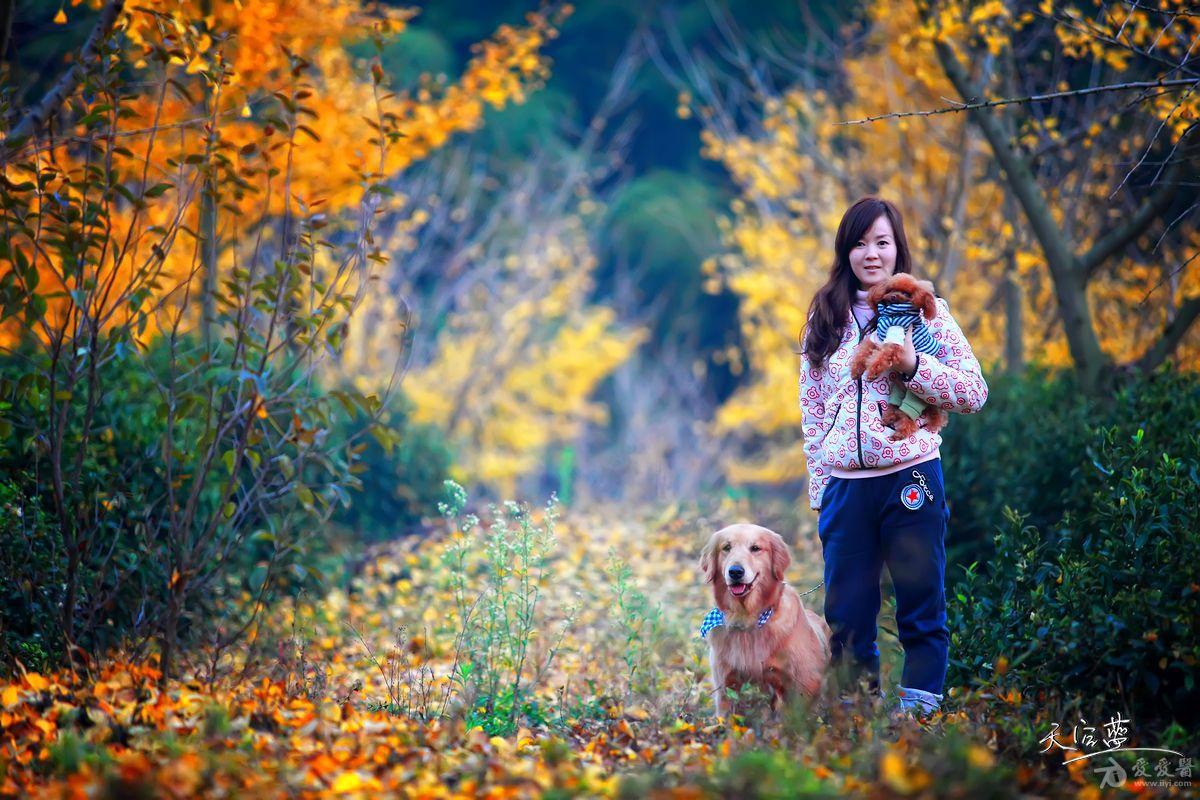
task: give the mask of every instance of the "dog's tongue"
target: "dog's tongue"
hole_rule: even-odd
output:
[[[749,589],[749,584],[732,584],[730,587],[731,592],[736,596],[740,596],[746,593]]]

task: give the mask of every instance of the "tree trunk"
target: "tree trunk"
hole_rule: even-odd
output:
[[[1090,394],[1099,394],[1103,389],[1103,377],[1109,362],[1099,345],[1086,295],[1087,274],[1080,266],[1067,239],[1057,225],[1050,208],[1027,163],[1013,148],[999,121],[987,109],[973,109],[968,112],[987,140],[1003,171],[1008,188],[1020,205],[1046,258],[1054,284],[1057,306],[1081,388]],[[945,73],[965,102],[983,96],[973,86],[966,72],[949,46],[937,41],[935,48]]]
[[[124,5],[124,0],[111,0],[102,10],[98,20],[75,63],[59,78],[38,104],[27,111],[9,133],[5,142],[19,141],[16,148],[20,147],[19,140],[37,132],[46,121],[58,111],[79,85],[86,71],[97,58],[104,41],[112,30]],[[3,147],[0,161],[6,163],[12,155],[12,147]]]
[[[204,273],[201,288],[201,334],[206,351],[212,351],[212,330],[216,314],[215,299],[218,286],[218,267],[217,216],[218,212],[217,185],[210,171],[205,180],[200,211],[200,232],[202,239],[201,255]],[[210,131],[206,155],[209,160],[207,167],[211,171],[212,144],[216,137],[216,108],[211,116],[213,127]],[[200,0],[200,10],[206,20],[212,13],[212,0]],[[202,113],[207,113],[207,109],[202,109]]]
[[[1194,296],[1185,301],[1165,328],[1159,340],[1150,347],[1135,366],[1145,373],[1153,371],[1157,366],[1170,357],[1187,333],[1193,323],[1200,314],[1200,296]]]
[[[1003,199],[1004,215],[1012,226],[1013,232],[1004,245],[1005,268],[1001,288],[1005,319],[1004,362],[1006,372],[1012,375],[1019,375],[1024,369],[1023,299],[1019,278],[1017,254],[1023,242],[1020,232],[1014,221],[1017,219],[1018,210],[1010,194],[1005,193]]]
[[[15,4],[14,0],[2,0],[0,3],[0,62],[7,63],[7,53],[9,44],[11,37],[11,31]]]
[[[181,610],[178,588],[177,584],[173,581],[167,612],[167,618],[160,632],[159,638],[161,658],[159,666],[162,674],[162,678],[165,682],[172,676],[178,635],[178,624]]]
[[[1006,371],[1013,375],[1020,374],[1024,368],[1023,344],[1022,294],[1017,275],[1015,252],[1015,247],[1008,255],[1008,260],[1003,286],[1006,323],[1005,328],[1005,344],[1004,355]]]

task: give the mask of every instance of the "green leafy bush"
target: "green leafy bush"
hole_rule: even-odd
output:
[[[259,134],[234,156],[226,120],[214,113],[202,136],[181,141],[166,182],[149,184],[148,175],[163,172],[150,145],[139,157],[119,144],[118,121],[147,111],[133,108],[132,74],[108,68],[122,40],[116,35],[98,40],[99,57],[78,74],[78,100],[63,106],[64,123],[82,134],[68,142],[70,157],[46,161],[43,147],[14,148],[0,189],[0,439],[0,481],[45,517],[32,532],[53,556],[13,565],[20,592],[3,610],[5,626],[27,647],[38,632],[56,634],[53,652],[70,658],[129,639],[135,650],[153,638],[167,676],[182,645],[202,638],[210,647],[210,668],[248,631],[275,588],[316,574],[304,560],[317,531],[356,484],[353,452],[335,433],[340,408],[352,407],[371,420],[381,411],[379,400],[348,387],[319,389],[323,365],[343,352],[350,321],[382,256],[371,233],[378,196],[391,193],[374,172],[359,172],[364,195],[355,221],[328,218],[301,201],[272,205],[273,186],[291,183],[292,160],[283,171],[266,157],[266,140],[290,144],[309,130],[301,120],[319,115],[308,102],[311,62],[291,56],[288,92],[277,92],[253,119]],[[187,93],[171,74],[172,48],[154,45],[147,54],[160,110],[170,86]],[[7,526],[3,546],[12,552],[29,530]],[[232,204],[251,195],[262,199],[255,209]],[[236,236],[221,233],[232,216],[239,220]],[[389,126],[377,103],[378,131]],[[53,615],[37,614],[48,603]]]
[[[321,581],[312,559],[318,554],[313,526],[290,522],[331,508],[353,483],[334,437],[318,466],[306,464],[312,450],[285,442],[275,445],[271,476],[259,484],[313,493],[310,511],[301,497],[272,499],[228,492],[231,480],[254,491],[257,453],[248,447],[239,467],[229,450],[206,469],[204,444],[214,433],[196,401],[206,396],[207,377],[224,369],[214,363],[202,371],[188,361],[203,349],[194,338],[181,337],[171,344],[162,338],[143,350],[118,349],[96,369],[94,387],[57,400],[68,405],[61,434],[50,425],[51,394],[44,376],[28,368],[36,354],[0,358],[0,396],[5,424],[0,430],[0,559],[6,579],[0,606],[4,642],[0,658],[30,664],[36,655],[51,664],[66,655],[67,641],[89,652],[101,652],[122,642],[160,635],[174,602],[178,606],[176,636],[186,640],[245,600],[279,589],[292,591]],[[287,419],[330,428],[341,406],[318,394],[295,395]],[[179,563],[170,543],[181,535],[208,560],[189,574],[198,586],[179,602]],[[56,464],[46,443],[57,437],[65,467],[60,496],[66,501],[62,513],[54,513]],[[194,502],[190,534],[179,528],[186,502]],[[63,536],[61,518],[73,520],[74,536]],[[215,385],[239,393],[237,382],[217,381]],[[265,427],[278,422],[270,413],[257,417]],[[193,496],[184,490],[188,479],[197,481]],[[178,490],[173,499],[166,487],[174,481]],[[173,395],[160,389],[173,381]],[[218,400],[232,396],[217,390]]]
[[[1026,514],[1026,523],[1043,530],[1051,528],[1068,512],[1082,512],[1090,506],[1097,474],[1088,455],[1104,428],[1113,428],[1130,437],[1141,428],[1147,447],[1163,452],[1178,450],[1181,435],[1200,426],[1200,378],[1163,369],[1146,378],[1134,379],[1111,397],[1091,398],[1079,390],[1072,372],[1033,366],[1024,375],[988,375],[989,397],[982,414],[955,416],[944,432],[942,458],[951,513],[947,543],[952,560],[962,564],[991,558],[994,530],[1003,523],[1005,505]]]
[[[558,632],[548,637],[551,643],[543,657],[531,645],[543,624],[538,616],[539,606],[549,581],[550,557],[557,544],[554,526],[561,509],[553,494],[538,519],[527,504],[506,500],[502,507],[489,504],[490,522],[485,528],[475,513],[460,518],[468,500],[465,489],[450,479],[445,482],[447,502],[439,504],[439,510],[458,530],[442,556],[455,602],[457,622],[460,628],[452,677],[461,692],[468,727],[480,726],[490,735],[509,735],[516,731],[522,720],[544,725],[548,719],[534,692],[550,666],[579,610],[578,602],[567,608]],[[483,589],[473,601],[469,596],[469,577],[476,570],[486,576]]]
[[[29,478],[24,480],[0,483],[0,573],[5,577],[0,583],[0,664],[17,658],[30,670],[43,671],[61,654],[61,639],[46,627],[59,617],[57,588],[64,582],[61,570],[63,563],[57,546],[59,539],[37,498],[27,498],[23,486]]]
[[[0,614],[5,632],[4,661],[17,657],[29,665],[21,650],[37,641],[52,662],[65,655],[63,605],[73,590],[72,642],[86,650],[102,650],[115,645],[122,635],[136,636],[161,601],[167,581],[160,560],[146,556],[155,549],[145,527],[146,487],[162,480],[149,466],[164,426],[155,422],[153,377],[130,357],[114,358],[97,371],[98,390],[59,401],[71,403],[61,439],[71,472],[62,478],[64,500],[90,506],[89,525],[75,548],[63,533],[54,505],[55,472],[48,428],[39,424],[50,415],[50,390],[43,377],[28,367],[37,354],[22,353],[0,359],[0,395],[6,423],[0,441],[0,472],[4,477],[4,522],[0,524],[0,554],[7,579]],[[86,438],[77,422],[81,408],[91,402],[93,429]]]
[[[443,497],[443,482],[448,476],[451,463],[450,451],[441,432],[432,426],[418,424],[411,421],[411,402],[402,394],[397,394],[387,403],[375,424],[359,415],[341,427],[344,438],[359,437],[358,463],[353,467],[361,485],[349,492],[349,505],[339,508],[333,519],[352,531],[360,541],[377,542],[393,538],[425,517],[437,515],[437,504]],[[374,435],[361,436],[362,430],[372,424]]]
[[[1103,714],[1126,709],[1144,720],[1196,722],[1195,674],[1200,648],[1197,611],[1200,591],[1200,382],[1193,376],[1162,371],[1118,391],[1105,411],[1117,423],[1070,429],[1065,436],[1076,455],[1054,459],[1060,478],[1048,498],[1034,503],[1036,514],[1025,508],[1004,508],[993,538],[994,555],[965,569],[949,597],[952,638],[950,684],[965,684],[1006,671],[1020,686],[1079,692]],[[1058,432],[1048,428],[1046,437],[1030,437],[1031,458],[1051,450]],[[996,473],[996,481],[1016,491],[1017,478]]]
[[[952,558],[968,563],[988,555],[992,538],[1006,505],[1027,514],[1029,524],[1042,527],[1056,522],[1069,507],[1077,507],[1084,496],[1079,484],[1087,461],[1082,455],[1094,437],[1093,427],[1108,420],[1105,410],[1078,391],[1072,374],[1033,367],[1024,376],[988,375],[989,396],[982,414],[955,416],[945,430],[941,452],[951,515],[947,543]]]

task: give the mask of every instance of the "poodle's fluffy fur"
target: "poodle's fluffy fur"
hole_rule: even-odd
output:
[[[785,582],[784,574],[791,561],[790,549],[779,534],[754,524],[735,524],[714,532],[703,550],[698,563],[712,589],[716,605],[725,614],[726,624],[709,632],[711,670],[718,711],[723,716],[731,710],[724,691],[751,682],[769,693],[773,710],[794,691],[814,699],[821,694],[824,676],[830,660],[830,629],[822,616],[805,607],[797,591]],[[767,608],[775,609],[766,624],[758,628],[759,615]]]
[[[937,314],[936,297],[933,285],[927,281],[917,279],[907,273],[898,273],[875,285],[868,291],[867,302],[874,309],[881,303],[908,302],[920,309],[925,320],[932,320]],[[898,365],[902,356],[903,346],[899,344],[878,344],[874,335],[866,335],[859,345],[851,361],[851,374],[856,380],[865,373],[871,381]],[[881,420],[895,431],[891,438],[896,441],[908,438],[918,429],[917,421],[901,411],[897,405],[889,403]],[[927,406],[918,418],[925,421],[924,427],[932,432],[938,432],[948,421],[948,414],[935,406]]]

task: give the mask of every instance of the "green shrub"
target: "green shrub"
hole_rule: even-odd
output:
[[[386,260],[374,242],[375,203],[390,191],[374,172],[358,172],[364,191],[358,214],[330,217],[302,202],[273,203],[274,187],[291,184],[292,161],[282,169],[266,156],[269,137],[284,147],[307,130],[300,120],[319,115],[304,99],[313,64],[292,56],[286,82],[239,129],[258,133],[233,158],[226,119],[215,114],[203,135],[179,141],[167,174],[160,169],[161,150],[147,147],[141,156],[117,145],[119,121],[149,110],[130,106],[149,85],[161,111],[170,86],[188,95],[170,55],[198,33],[180,30],[170,46],[149,47],[145,76],[107,67],[121,46],[120,27],[97,41],[98,57],[76,73],[75,99],[56,110],[76,133],[64,158],[46,162],[43,132],[10,153],[0,191],[0,329],[5,344],[0,385],[0,478],[54,521],[34,533],[55,548],[60,568],[48,583],[58,619],[32,619],[43,630],[54,627],[68,659],[127,638],[155,642],[167,677],[182,646],[202,638],[211,648],[210,667],[237,644],[279,583],[312,577],[301,558],[355,481],[349,470],[356,456],[334,432],[340,408],[350,407],[370,419],[380,410],[379,400],[348,387],[318,388],[325,364],[343,354],[351,318],[366,295],[374,263]],[[29,590],[5,616],[28,617],[39,600]],[[24,586],[42,567],[21,564],[18,584]],[[375,106],[378,129],[390,130],[380,106]],[[377,142],[382,152],[396,137],[389,134]],[[217,86],[222,80],[209,74],[202,86]]]
[[[0,563],[6,577],[0,595],[0,661],[52,664],[66,656],[65,619],[71,619],[70,642],[96,654],[125,641],[161,636],[175,606],[178,610],[172,639],[193,640],[244,609],[243,599],[319,585],[322,576],[316,561],[322,554],[319,527],[298,522],[327,511],[354,483],[334,432],[316,464],[317,447],[286,440],[258,445],[268,457],[259,456],[252,437],[239,466],[232,449],[207,466],[201,460],[215,425],[205,416],[206,376],[226,369],[214,364],[202,369],[202,359],[221,360],[225,347],[206,353],[195,337],[181,336],[171,343],[162,337],[144,349],[119,348],[96,369],[95,389],[57,399],[67,405],[61,437],[64,510],[55,514],[55,464],[46,443],[52,438],[50,388],[25,354],[0,358],[0,502]],[[315,390],[289,398],[286,423],[269,415],[256,418],[285,432],[303,412],[305,425],[334,431],[343,407]],[[194,558],[205,558],[188,572],[198,588],[173,598],[174,542],[187,542]],[[192,524],[185,528],[178,522],[189,496],[187,481],[196,481]],[[220,381],[215,396],[228,405],[239,389],[237,381]],[[169,514],[167,484],[174,479],[178,514]],[[74,536],[64,536],[61,521],[65,516],[75,527]],[[270,464],[270,479],[255,478],[260,464]],[[247,489],[231,496],[228,487],[232,479]],[[174,440],[169,459],[164,456],[168,435]],[[171,395],[162,389],[173,382]]]
[[[0,483],[0,573],[5,577],[0,583],[0,664],[17,659],[32,671],[45,671],[61,654],[61,640],[48,627],[60,616],[58,590],[63,583],[61,554],[58,548],[59,539],[51,522],[43,512],[38,498],[27,498],[23,487],[28,481],[28,476],[21,476],[23,480]]]
[[[102,651],[124,640],[152,633],[167,604],[171,572],[164,567],[162,525],[153,510],[162,506],[162,486],[167,477],[161,451],[167,428],[165,399],[158,388],[172,374],[171,349],[162,339],[143,351],[109,359],[97,373],[98,392],[93,396],[92,434],[85,444],[77,427],[63,438],[83,459],[68,487],[69,497],[96,505],[89,545],[76,563],[75,643],[87,651]],[[60,661],[65,653],[62,633],[68,549],[50,508],[53,476],[41,431],[18,422],[47,418],[47,395],[23,354],[0,357],[0,434],[0,568],[6,577],[0,590],[0,664],[18,659],[29,668],[43,668]],[[353,423],[343,404],[326,402],[332,443],[358,435],[365,467],[354,466],[364,486],[348,479],[341,488],[349,505],[337,504],[337,519],[353,526],[359,538],[384,539],[425,515],[435,513],[449,463],[449,454],[434,429],[409,424],[406,406],[397,401],[378,427],[356,406]],[[184,637],[218,608],[268,588],[289,593],[316,588],[342,559],[331,550],[338,544],[311,524],[284,526],[279,503],[273,516],[252,504],[223,548],[223,565],[211,591],[196,595],[188,604],[179,633]],[[197,498],[201,519],[221,514],[217,504],[226,472],[213,470]],[[195,474],[195,448],[176,447],[175,474]],[[194,430],[185,408],[177,419],[175,435],[185,440]],[[299,475],[315,490],[322,476],[307,469]],[[76,420],[88,397],[78,396],[67,419]],[[185,338],[174,346],[176,357],[193,347]]]
[[[658,641],[661,633],[663,612],[661,604],[652,605],[649,599],[634,583],[632,568],[610,548],[605,574],[609,577],[608,586],[613,598],[610,617],[616,628],[625,667],[625,697],[629,698],[636,692],[653,695],[657,670],[654,661],[653,643]]]
[[[362,430],[369,422],[360,415],[343,425],[342,435],[348,438],[359,435],[362,444],[354,470],[362,484],[349,492],[349,507],[340,507],[333,520],[352,531],[360,541],[375,542],[391,539],[425,517],[437,515],[437,504],[443,497],[443,482],[448,476],[451,463],[450,451],[440,431],[432,426],[417,424],[411,421],[411,402],[399,392],[390,401],[380,416],[375,432],[387,431],[387,436],[361,436]]]
[[[947,543],[952,561],[963,564],[990,559],[993,534],[1003,522],[1005,505],[1026,515],[1026,523],[1044,530],[1052,528],[1068,512],[1082,512],[1090,505],[1097,475],[1088,454],[1106,427],[1131,436],[1141,428],[1147,446],[1163,452],[1178,450],[1179,438],[1200,425],[1200,377],[1162,369],[1147,378],[1133,379],[1111,397],[1089,398],[1078,389],[1073,372],[1034,366],[1021,376],[988,375],[989,397],[982,414],[955,416],[944,432],[942,458],[951,516]]]
[[[456,605],[456,623],[460,626],[452,678],[460,690],[468,727],[480,726],[490,735],[510,735],[523,720],[535,725],[548,724],[547,712],[535,697],[535,690],[550,666],[579,610],[578,602],[568,607],[557,633],[546,636],[551,642],[544,656],[535,658],[536,648],[530,646],[542,627],[538,608],[549,581],[550,559],[556,546],[555,523],[561,510],[553,494],[537,520],[528,505],[506,500],[502,508],[489,504],[491,520],[485,530],[475,514],[459,518],[468,501],[465,489],[450,479],[445,484],[448,502],[439,504],[439,510],[458,530],[441,558]],[[473,599],[468,596],[470,570],[480,570],[485,577],[482,591]],[[474,558],[474,550],[482,545],[482,559]]]
[[[54,509],[54,471],[47,430],[37,423],[49,416],[49,387],[30,367],[25,353],[0,359],[0,394],[6,422],[0,441],[0,473],[3,477],[2,503],[15,509],[0,522],[0,554],[7,579],[0,612],[5,633],[4,662],[16,657],[29,666],[21,650],[37,642],[50,662],[64,656],[63,609],[71,569],[76,587],[73,642],[86,650],[105,650],[126,635],[134,635],[161,601],[167,578],[158,559],[142,557],[155,549],[145,527],[144,507],[150,496],[146,489],[162,480],[150,467],[164,427],[155,417],[153,375],[129,356],[110,361],[97,373],[101,389],[89,398],[72,396],[62,448],[71,454],[63,495],[74,503],[92,506],[85,546],[78,547],[73,568],[70,548]],[[86,441],[75,423],[81,408],[92,402],[93,429]]]
[[[1077,390],[1072,374],[1033,367],[1024,376],[988,375],[989,395],[982,414],[955,416],[945,430],[941,451],[951,516],[947,543],[953,560],[969,562],[987,555],[996,526],[1002,522],[1002,509],[1007,505],[1029,515],[1029,523],[1039,526],[1053,524],[1080,496],[1078,481],[1086,460],[1082,455],[1093,436],[1091,425],[1101,422],[1102,410]]]
[[[1062,478],[1049,500],[1034,504],[1038,510],[1005,508],[993,538],[995,555],[965,569],[948,597],[952,636],[949,684],[967,684],[1005,670],[1025,689],[1039,687],[1080,693],[1102,715],[1126,709],[1144,721],[1194,723],[1197,719],[1194,675],[1200,648],[1197,612],[1200,575],[1200,384],[1194,376],[1161,372],[1118,391],[1106,413],[1120,422],[1093,428],[1080,447],[1078,430],[1068,431],[1067,440],[1078,450],[1073,458],[1058,457]],[[1031,449],[1040,454],[1052,448],[1031,438]],[[1018,479],[997,473],[996,481],[1007,484]]]

